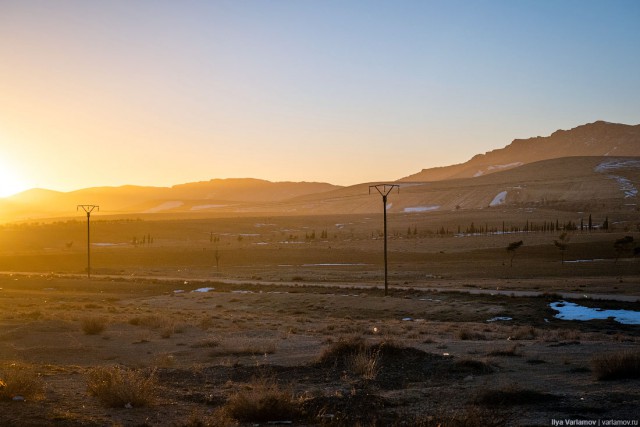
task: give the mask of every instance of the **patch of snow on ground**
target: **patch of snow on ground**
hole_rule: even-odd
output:
[[[510,321],[513,319],[510,317],[493,317],[495,318],[488,319],[487,322],[504,321]]]
[[[619,176],[611,176],[611,178],[616,180],[620,186],[620,188],[624,193],[624,197],[627,198],[636,197],[638,194],[638,190],[631,181],[623,177]]]
[[[205,287],[203,288],[199,288],[192,291],[193,292],[206,293],[215,290],[215,288],[209,287]]]
[[[143,213],[155,213],[161,211],[168,210],[180,207],[184,204],[182,201],[170,201],[161,204],[153,208],[147,210]]]
[[[404,208],[404,212],[409,213],[424,212],[428,212],[438,210],[440,207],[440,205],[435,205],[433,206],[426,206],[410,207]]]
[[[492,170],[508,168],[517,167],[523,165],[523,162],[515,162],[511,163],[503,165],[494,165],[490,166],[486,169],[491,170]]]
[[[478,177],[483,175],[485,173],[481,170],[479,170],[472,176],[474,177]]]
[[[506,197],[507,195],[507,191],[502,191],[496,195],[489,205],[490,206],[492,207],[500,205],[505,203]]]
[[[555,317],[564,320],[579,320],[584,321],[589,320],[613,318],[617,323],[640,325],[640,311],[622,310],[606,310],[595,308],[584,307],[574,303],[563,301],[548,304],[552,309],[559,312]]]
[[[389,203],[386,205],[386,209],[390,209],[393,205],[393,203]]]
[[[195,211],[207,209],[220,208],[228,206],[229,205],[213,204],[209,204],[205,205],[198,205],[191,207],[190,211]]]
[[[628,160],[618,159],[616,160],[608,160],[601,163],[593,169],[596,171],[602,173],[611,170],[626,168],[640,168],[640,160]]]
[[[95,243],[91,243],[92,246],[105,247],[122,246],[126,246],[129,244],[127,243],[111,243],[101,242],[97,242]]]

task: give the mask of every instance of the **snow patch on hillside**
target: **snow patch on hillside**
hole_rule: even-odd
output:
[[[488,167],[487,169],[490,170],[503,169],[507,168],[511,168],[520,166],[524,164],[523,162],[514,162],[512,163],[511,163],[503,165],[493,165]]]
[[[601,163],[593,169],[595,171],[601,173],[608,173],[607,177],[618,182],[620,189],[624,194],[624,198],[630,198],[638,196],[638,190],[632,181],[622,176],[609,173],[612,171],[622,169],[640,169],[640,160],[623,160],[619,159],[617,160],[609,160]]]
[[[438,210],[441,207],[438,205],[434,205],[432,206],[426,206],[408,207],[404,208],[404,212],[409,213],[413,213],[426,212]]]
[[[608,160],[603,162],[596,166],[594,170],[597,172],[603,173],[612,170],[628,168],[640,168],[640,160],[628,160],[619,159],[615,160]]]
[[[181,201],[170,201],[161,204],[153,208],[147,210],[143,213],[154,213],[166,210],[174,209],[179,207],[185,204]]]
[[[194,211],[207,209],[220,208],[225,207],[228,205],[218,204],[209,204],[205,205],[198,205],[191,207],[190,211]]]
[[[508,195],[507,191],[502,191],[496,195],[489,205],[491,207],[492,207],[504,204],[506,199],[507,193]]]

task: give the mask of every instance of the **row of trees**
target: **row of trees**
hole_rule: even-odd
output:
[[[473,234],[497,234],[538,232],[549,233],[554,233],[560,231],[582,231],[609,230],[609,221],[607,216],[601,224],[594,225],[591,215],[589,215],[588,220],[581,219],[579,224],[573,221],[561,222],[557,219],[554,221],[549,221],[535,222],[527,220],[524,225],[508,225],[504,222],[499,226],[489,226],[487,222],[483,225],[476,225],[474,221],[468,226],[464,228],[458,224],[456,233],[448,228],[442,226],[435,231],[428,230],[418,233],[418,229],[416,225],[407,227],[406,237],[409,238],[428,235],[438,235],[443,236],[456,234],[460,235],[464,234],[468,235]],[[393,232],[394,236],[398,237],[399,233]]]

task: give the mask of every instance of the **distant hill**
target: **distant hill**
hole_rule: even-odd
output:
[[[312,182],[273,182],[256,179],[214,179],[209,181],[182,184],[171,187],[151,187],[137,186],[103,187],[88,188],[70,192],[62,192],[40,189],[32,189],[4,199],[0,199],[0,221],[4,221],[64,216],[73,216],[78,204],[99,204],[101,212],[111,214],[173,212],[202,212],[224,208],[241,209],[246,203],[272,203],[300,196],[325,192],[341,188],[332,184]]]
[[[543,206],[561,209],[582,209],[596,202],[601,207],[620,209],[636,209],[640,204],[638,193],[640,186],[640,125],[632,126],[598,121],[566,131],[558,131],[549,136],[514,141],[507,147],[476,156],[464,164],[426,170],[400,180],[400,195],[389,195],[388,212],[393,213],[416,213],[443,212],[461,209],[480,209],[512,206],[533,208]],[[34,189],[0,200],[0,222],[81,216],[75,209],[78,204],[100,204],[100,215],[184,214],[231,215],[245,214],[304,215],[366,213],[379,213],[381,200],[377,192],[370,196],[368,183],[346,187],[314,182],[273,182],[256,179],[214,179],[209,181],[182,184],[171,187],[151,187],[133,186],[89,188],[71,192],[62,192]]]
[[[400,179],[399,182],[428,182],[459,178],[471,178],[515,168],[526,164],[543,160],[567,157],[584,156],[640,156],[640,125],[630,125],[610,123],[602,121],[598,121],[568,130],[559,130],[547,137],[535,137],[527,139],[516,139],[506,147],[475,156],[465,163],[442,167],[424,169],[420,172]]]
[[[445,180],[430,182],[400,182],[399,194],[393,193],[388,196],[388,213],[405,213],[428,214],[432,212],[444,212],[462,209],[497,209],[510,206],[535,208],[540,207],[563,209],[584,208],[595,205],[616,209],[636,209],[640,204],[638,191],[640,187],[640,157],[581,156],[545,160],[524,165],[520,167],[478,177]],[[299,214],[364,213],[380,213],[381,201],[377,192],[369,196],[367,183],[320,194],[310,195],[280,203],[277,207],[284,212],[295,212]]]

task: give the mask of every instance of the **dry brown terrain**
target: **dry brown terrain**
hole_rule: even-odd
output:
[[[638,354],[640,326],[620,324],[612,320],[570,321],[557,319],[549,303],[567,299],[590,307],[637,310],[640,293],[640,261],[631,250],[615,251],[613,242],[629,234],[638,240],[636,211],[593,212],[594,225],[608,217],[612,230],[573,231],[563,254],[553,243],[562,231],[502,233],[502,228],[551,221],[579,221],[581,214],[539,209],[504,208],[496,220],[496,210],[394,214],[389,216],[389,244],[390,296],[383,296],[381,215],[209,218],[144,216],[139,218],[92,217],[92,279],[86,279],[86,224],[85,219],[1,226],[0,250],[0,334],[0,404],[0,425],[266,425],[268,421],[292,421],[294,425],[551,425],[552,420],[639,420],[640,381],[633,372],[618,379],[601,380],[600,355]],[[104,385],[124,383],[127,402],[105,399],[117,393]],[[496,233],[464,233],[473,221],[474,226],[501,230]],[[511,254],[505,247],[521,239],[523,246]]]

